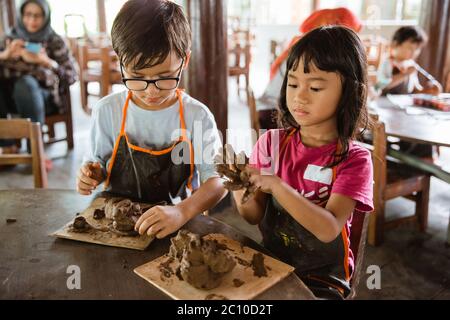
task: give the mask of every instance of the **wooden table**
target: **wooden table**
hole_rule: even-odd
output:
[[[407,141],[419,143],[425,143],[440,146],[450,147],[450,120],[439,119],[438,116],[434,117],[429,114],[412,115],[407,113],[406,110],[395,105],[386,97],[381,97],[372,104],[381,121],[385,123],[386,134],[389,136],[397,137]],[[428,111],[435,111],[422,107],[416,107]]]
[[[170,243],[169,238],[153,241],[145,251],[141,251],[103,246],[56,238],[49,235],[71,220],[79,212],[86,208],[93,198],[79,195],[75,191],[65,190],[36,189],[32,190],[0,190],[0,299],[170,299],[162,292],[132,272],[134,268],[160,256],[168,251]],[[233,239],[240,241],[244,245],[264,252],[258,244],[227,225],[211,217],[205,216],[198,216],[185,226],[189,230],[203,235],[210,233],[222,233]],[[291,275],[257,297],[257,299],[314,299],[313,295],[295,274]],[[68,290],[67,281],[72,274],[67,272],[67,268],[72,265],[80,266],[81,274],[81,289]],[[7,218],[15,218],[16,222],[7,222]]]

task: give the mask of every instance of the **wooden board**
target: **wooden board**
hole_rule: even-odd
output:
[[[109,231],[107,232],[94,230],[84,233],[71,232],[68,227],[73,223],[73,219],[60,229],[51,235],[61,238],[110,246],[120,247],[132,249],[143,250],[151,243],[154,238],[146,235],[132,237],[128,236],[121,236],[115,233]],[[106,198],[101,197],[95,199],[87,209],[80,213],[81,216],[85,217],[88,223],[96,227],[107,227],[111,220],[106,218],[98,220],[93,219],[93,213],[95,209],[103,208]]]
[[[134,269],[134,272],[161,290],[174,299],[181,300],[199,300],[215,298],[218,299],[249,300],[255,297],[289,275],[295,268],[271,257],[264,255],[264,261],[267,271],[267,277],[260,277],[254,276],[252,267],[241,264],[236,257],[251,263],[253,255],[259,252],[251,248],[241,246],[239,242],[228,238],[224,235],[220,234],[208,234],[204,239],[214,239],[227,246],[229,252],[236,260],[236,266],[232,271],[224,276],[219,287],[209,290],[201,290],[194,287],[185,281],[179,279],[176,275],[172,275],[168,278],[162,275],[159,267],[162,262],[166,262],[168,258],[167,254]],[[176,259],[168,265],[175,271],[180,263]],[[240,287],[233,286],[233,279],[238,279],[244,282]]]

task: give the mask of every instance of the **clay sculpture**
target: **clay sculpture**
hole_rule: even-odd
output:
[[[181,278],[196,288],[209,290],[219,286],[224,275],[229,272],[235,267],[236,263],[231,255],[226,251],[224,246],[220,244],[215,240],[204,240],[198,235],[184,230],[180,230],[177,235],[171,239],[171,246],[168,254],[170,258],[178,260],[180,264],[176,272]]]

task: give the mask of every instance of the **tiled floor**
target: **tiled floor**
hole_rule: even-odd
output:
[[[405,226],[387,232],[384,244],[378,248],[366,247],[365,268],[370,265],[378,265],[381,269],[381,290],[369,290],[366,284],[369,274],[363,272],[359,288],[358,298],[363,299],[450,299],[450,248],[445,245],[446,234],[449,221],[450,205],[450,185],[433,178],[431,188],[429,227],[426,233],[422,234],[410,227]],[[80,109],[78,85],[73,85],[72,90],[75,134],[75,149],[67,154],[65,142],[46,148],[46,152],[53,159],[54,168],[49,174],[49,188],[74,189],[76,172],[81,162],[88,145],[88,139],[89,117]],[[236,96],[234,82],[230,80],[229,115],[229,129],[237,129],[237,131],[229,130],[228,134],[229,140],[237,150],[251,151],[251,142],[250,137],[245,129],[249,127],[249,121],[248,110],[244,101]],[[31,169],[27,166],[18,166],[13,169],[0,171],[0,189],[15,188],[33,188]],[[229,204],[229,198],[216,210],[212,214],[216,217],[227,222],[247,235],[259,241],[260,235],[257,228],[248,224],[239,217]],[[408,210],[412,210],[412,204],[407,200],[400,199],[388,203],[387,211],[392,215],[399,215]],[[440,160],[449,171],[450,169],[450,150],[443,148]]]

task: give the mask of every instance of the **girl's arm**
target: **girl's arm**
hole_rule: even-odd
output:
[[[355,200],[343,195],[337,194],[332,194],[329,199],[325,209],[315,204],[305,198],[289,185],[276,175],[261,175],[257,169],[250,172],[250,181],[260,188],[261,191],[272,194],[283,208],[300,224],[313,234],[321,241],[327,243],[333,241],[341,232],[346,222],[350,216],[356,204]]]
[[[300,224],[313,234],[321,241],[327,243],[332,241],[337,238],[353,211],[356,204],[355,200],[340,194],[332,194],[329,199],[325,208],[313,203],[305,198],[285,182],[278,178],[278,182],[273,184],[272,190],[272,194],[283,208]]]
[[[237,208],[239,213],[248,223],[253,224],[258,224],[264,216],[265,207],[267,198],[267,194],[259,190],[256,191],[255,195],[248,200],[245,204],[240,204],[245,190],[239,190],[237,191],[233,191],[232,193],[236,203]]]

